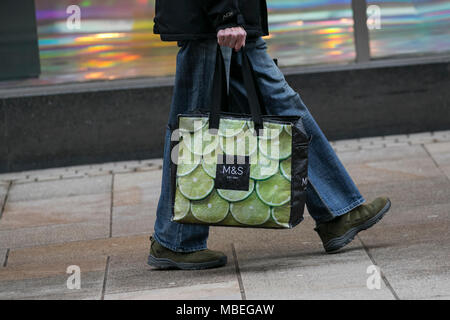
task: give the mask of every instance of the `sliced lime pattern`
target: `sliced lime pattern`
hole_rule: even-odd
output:
[[[201,200],[207,197],[211,193],[214,188],[214,180],[209,176],[206,173],[201,166],[198,166],[193,172],[187,175],[178,178],[178,186],[179,190],[187,199],[192,200]]]
[[[292,150],[292,137],[284,131],[276,137],[272,139],[259,139],[259,150],[267,157],[274,160],[282,160],[286,159],[291,156]]]
[[[208,118],[196,117],[180,117],[179,122],[179,128],[180,132],[184,133],[187,132],[195,132],[204,128],[208,122]]]
[[[264,122],[263,125],[263,132],[261,136],[260,134],[260,139],[273,139],[279,136],[282,132],[284,128],[284,125],[282,124],[266,122]]]
[[[252,193],[248,198],[242,201],[230,204],[230,210],[235,220],[242,224],[252,226],[261,225],[268,221],[270,217],[270,207],[266,205],[257,197],[255,193]]]
[[[262,181],[258,181],[256,185],[256,191],[259,198],[266,204],[270,206],[281,206],[289,202],[291,197],[291,183],[280,174],[278,173],[272,177],[267,180]]]
[[[187,148],[183,140],[178,144],[179,149],[178,150],[177,176],[183,176],[187,175],[196,169],[200,163],[201,159],[201,157],[197,155],[195,155],[191,152]]]
[[[266,157],[260,152],[256,153],[258,154],[252,157],[251,161],[250,178],[257,180],[265,180],[269,178],[278,172],[279,164],[278,160],[273,160]]]
[[[288,124],[287,123],[284,127],[284,129],[291,137],[292,135],[292,125]]]
[[[280,171],[283,176],[289,181],[291,181],[291,159],[293,158],[288,158],[280,163]]]
[[[216,150],[210,153],[203,156],[202,162],[202,166],[205,171],[211,178],[215,178],[216,176],[217,163],[218,153],[222,154],[219,147]]]
[[[246,130],[250,130],[253,134],[254,132],[254,122],[250,121],[246,121],[246,126],[247,124]]]
[[[218,146],[219,142],[219,135],[214,135],[209,133],[208,126],[205,126],[201,131],[197,131],[193,133],[182,133],[183,140],[187,147],[193,154],[198,155],[203,155],[208,154],[216,150]]]
[[[206,223],[218,223],[226,218],[228,214],[229,210],[229,203],[221,198],[217,193],[218,192],[213,192],[209,197],[201,201],[193,202],[191,206],[191,210],[194,217],[199,220]]]
[[[233,119],[221,119],[218,134],[211,134],[208,129],[208,119],[200,117],[181,117],[180,122],[181,140],[179,146],[177,169],[176,191],[174,205],[174,221],[190,223],[199,222],[210,224],[238,226],[260,226],[272,228],[290,228],[289,222],[291,211],[291,182],[292,125],[269,122],[264,122],[264,130],[261,137],[254,135],[254,125],[252,121]],[[250,178],[248,191],[214,189],[214,180],[216,176],[217,164],[217,158],[220,154],[250,156]]]
[[[174,214],[174,220],[176,221],[181,220],[186,217],[190,209],[190,201],[182,195],[180,191],[178,190],[177,190],[175,195]]]
[[[254,181],[250,179],[249,184],[249,190],[247,191],[227,190],[218,189],[217,191],[220,196],[225,200],[230,202],[234,202],[241,201],[245,199],[250,196],[254,189],[254,185],[255,185]]]
[[[225,154],[229,155],[248,156],[253,154],[257,150],[258,144],[258,139],[250,130],[246,130],[233,137],[222,137],[220,140],[220,146]]]
[[[228,119],[222,119],[220,120],[219,129],[219,135],[225,137],[231,137],[235,136],[243,131],[246,125],[246,121],[244,120]]]
[[[263,122],[263,130],[261,135],[260,136],[261,139],[272,139],[276,137],[282,132],[284,128],[283,124],[267,122]],[[254,122],[252,121],[247,121],[247,126],[249,130],[253,133],[254,131]]]
[[[277,207],[273,207],[271,210],[271,214],[274,221],[279,225],[283,227],[288,228],[290,227],[289,223],[290,219],[291,207],[290,205],[283,205],[285,206]]]

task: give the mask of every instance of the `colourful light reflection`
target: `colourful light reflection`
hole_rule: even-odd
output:
[[[9,83],[2,83],[0,86],[30,85],[139,77],[170,76],[175,70],[175,56],[178,49],[175,43],[161,42],[158,36],[152,34],[154,9],[154,0],[36,0],[42,74],[40,79]],[[268,6],[271,35],[266,38],[270,55],[279,59],[280,66],[333,63],[346,63],[354,60],[353,23],[350,0],[268,0]],[[376,57],[381,57],[405,53],[440,52],[450,51],[450,1],[442,0],[399,0],[395,1],[373,0],[368,3],[379,5],[382,10],[382,30],[371,30],[372,53]],[[82,8],[82,28],[78,30],[69,30],[66,25],[66,8],[74,3]]]
[[[405,54],[428,54],[441,53],[450,51],[450,1],[446,0],[413,0],[407,1],[397,0],[393,1],[379,0],[368,0],[369,4],[379,6],[381,10],[381,29],[374,28],[370,30],[371,46],[371,52],[373,57],[378,58],[402,55]]]

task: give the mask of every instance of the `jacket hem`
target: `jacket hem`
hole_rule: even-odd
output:
[[[160,37],[162,41],[172,41],[195,40],[200,40],[213,39],[217,38],[217,33],[213,33],[191,34],[168,34],[162,33],[161,32]],[[256,30],[250,30],[246,29],[247,34],[247,38],[255,38],[268,35],[268,33]]]

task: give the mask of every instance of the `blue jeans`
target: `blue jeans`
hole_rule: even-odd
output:
[[[309,180],[306,205],[310,214],[318,224],[331,220],[350,211],[365,201],[324,135],[298,94],[288,85],[282,73],[267,53],[265,40],[260,38],[246,43],[246,51],[251,62],[267,113],[273,115],[291,115],[300,116],[307,132],[312,138],[309,150],[309,166],[308,170]],[[199,109],[207,110],[210,104],[217,45],[215,40],[203,40],[201,41],[186,41],[179,44],[180,48],[177,58],[177,65],[174,92],[165,139],[165,143],[162,186],[155,225],[154,238],[162,245],[174,251],[189,252],[206,249],[209,230],[209,226],[180,224],[171,221],[172,214],[171,205],[170,152],[171,129],[177,126],[177,115]],[[241,55],[228,48],[222,48],[229,79],[229,90],[233,109],[246,111],[248,106],[246,95],[240,72]]]

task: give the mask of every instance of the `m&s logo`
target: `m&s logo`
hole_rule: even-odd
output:
[[[227,175],[233,175],[242,176],[244,172],[244,168],[240,166],[236,167],[237,166],[230,166],[224,165],[222,168],[222,174]]]

